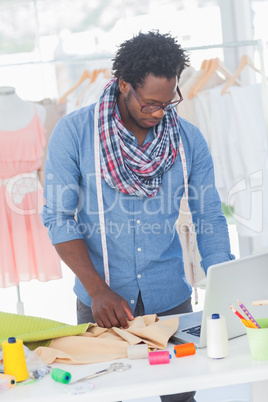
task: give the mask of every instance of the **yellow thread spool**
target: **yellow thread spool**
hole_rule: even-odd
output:
[[[9,337],[8,340],[2,343],[3,355],[4,369],[4,373],[6,374],[15,376],[17,382],[23,381],[29,377],[27,369],[25,357],[22,340],[17,339],[14,337]]]

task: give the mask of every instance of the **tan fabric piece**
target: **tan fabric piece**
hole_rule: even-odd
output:
[[[127,357],[127,346],[138,344],[142,342],[147,344],[151,349],[165,349],[167,345],[169,338],[177,331],[179,323],[179,318],[175,317],[160,321],[156,315],[145,315],[147,316],[136,317],[133,321],[129,322],[129,329],[123,329],[114,327],[110,329],[101,328],[96,325],[89,328],[84,334],[77,336],[70,336],[54,339],[51,342],[49,347],[38,347],[35,351],[42,359],[45,363],[50,364],[54,362],[58,363],[73,364],[87,364],[113,360]]]

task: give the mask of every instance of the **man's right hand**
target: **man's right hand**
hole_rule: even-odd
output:
[[[128,320],[133,320],[134,318],[131,310],[126,300],[113,291],[109,288],[106,288],[102,291],[98,291],[96,295],[92,297],[92,305],[91,307],[94,318],[99,326],[104,328],[119,327],[128,328]]]
[[[61,243],[55,245],[56,250],[62,259],[72,270],[79,279],[92,299],[92,312],[97,324],[101,327],[110,328],[114,326],[119,327],[128,328],[128,324],[127,320],[133,320],[134,318],[131,310],[126,300],[121,297],[110,289],[103,279],[96,270],[90,258],[86,244],[83,239],[76,239]]]

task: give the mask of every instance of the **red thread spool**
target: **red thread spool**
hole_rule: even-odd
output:
[[[162,364],[166,364],[170,363],[170,360],[171,356],[168,351],[156,351],[154,352],[149,352],[149,357],[148,355],[149,360],[149,364],[152,365]]]
[[[194,344],[195,343],[185,343],[187,344],[183,344],[174,346],[174,353],[177,358],[185,356],[194,355],[196,352],[196,348]]]

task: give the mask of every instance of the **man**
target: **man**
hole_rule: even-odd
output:
[[[168,315],[191,311],[191,296],[192,290],[185,277],[182,251],[175,225],[179,212],[180,201],[185,190],[184,181],[188,174],[189,188],[189,202],[197,234],[198,245],[202,259],[202,266],[205,272],[210,265],[232,259],[226,221],[221,210],[221,204],[214,182],[213,164],[206,142],[198,129],[183,119],[178,118],[175,108],[182,99],[178,85],[180,74],[189,61],[184,52],[171,35],[162,35],[157,31],[138,35],[120,45],[114,60],[113,69],[115,79],[107,85],[97,105],[86,107],[66,116],[58,123],[50,140],[45,174],[46,178],[45,191],[46,204],[42,213],[43,222],[48,227],[51,240],[60,256],[76,275],[74,290],[77,296],[77,309],[78,323],[94,321],[101,327],[121,326],[127,329],[129,321],[138,315],[149,314]],[[161,401],[192,401],[193,393],[174,396],[163,396]],[[179,154],[180,141],[183,152]]]

